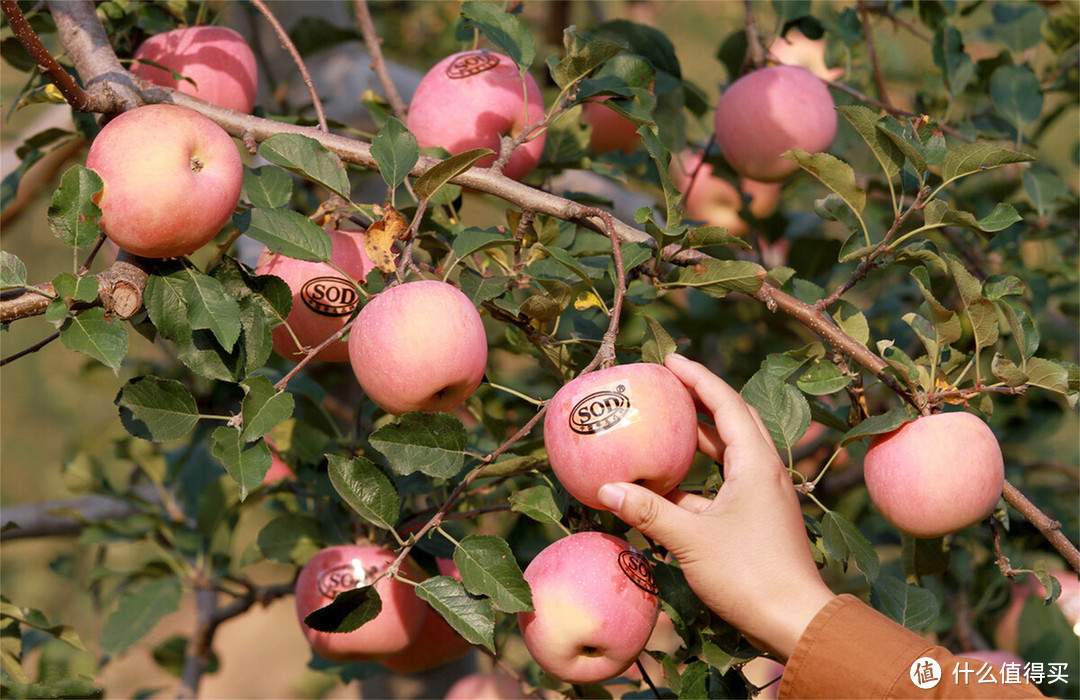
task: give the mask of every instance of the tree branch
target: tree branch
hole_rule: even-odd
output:
[[[1080,551],[1061,531],[1061,523],[1052,519],[1044,513],[1010,482],[1006,481],[1003,490],[1004,501],[1014,508],[1045,537],[1075,571],[1080,572]]]
[[[376,32],[369,8],[366,0],[354,0],[354,8],[357,22],[371,58],[370,66],[378,79],[384,91],[384,95],[398,119],[404,122],[407,115],[407,107],[391,77],[381,50],[381,40]]]

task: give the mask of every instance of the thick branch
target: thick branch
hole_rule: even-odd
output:
[[[1061,531],[1061,523],[1050,518],[1044,513],[1010,482],[1006,481],[1003,490],[1003,496],[1006,502],[1022,514],[1051,544],[1062,556],[1074,571],[1080,572],[1080,552],[1077,548]]]

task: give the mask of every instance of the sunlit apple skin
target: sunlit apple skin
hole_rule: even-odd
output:
[[[525,569],[524,576],[532,591],[534,611],[518,613],[519,627],[529,653],[549,675],[567,683],[595,683],[617,677],[630,667],[644,648],[657,621],[659,600],[649,561],[623,539],[601,532],[579,532],[555,541],[540,552]]]
[[[87,155],[86,167],[95,171],[105,183],[97,201],[102,211],[101,226],[110,240],[129,253],[148,258],[163,258],[186,255],[195,251],[213,239],[232,215],[239,200],[243,176],[243,167],[239,152],[231,137],[213,121],[193,110],[173,105],[157,104],[139,107],[121,114],[106,124],[92,142]]]
[[[364,305],[351,332],[348,345],[351,365],[360,385],[368,397],[386,412],[399,416],[410,411],[437,412],[451,410],[465,401],[479,386],[486,368],[488,349],[485,331],[481,317],[470,299],[453,285],[435,280],[420,280],[387,288]]]
[[[315,610],[330,604],[340,592],[364,585],[385,570],[397,558],[393,552],[372,545],[338,545],[321,550],[303,566],[297,578],[295,600],[299,624],[310,645],[319,654],[330,661],[373,661],[383,656],[401,651],[417,638],[424,622],[426,605],[416,594],[413,586],[390,577],[381,578],[374,585],[381,599],[382,609],[375,618],[353,631],[345,633],[330,633],[314,630],[304,623],[305,617]],[[423,580],[411,567],[405,566],[398,571],[415,581]]]
[[[692,464],[697,448],[697,416],[693,399],[687,389],[671,372],[661,365],[643,362],[616,366],[582,375],[564,385],[550,401],[545,419],[544,438],[548,457],[554,474],[571,495],[592,508],[605,509],[596,498],[602,484],[615,481],[636,482],[662,495],[671,491],[684,479]]]
[[[415,640],[403,650],[380,659],[380,663],[390,671],[400,674],[418,673],[436,668],[463,657],[472,649],[472,644],[455,631],[436,610],[428,604],[423,625]],[[437,563],[441,575],[461,580],[460,572],[452,560],[438,558]]]
[[[447,693],[443,696],[444,700],[523,700],[527,697],[522,691],[519,683],[509,675],[493,672],[491,673],[475,673],[464,676],[459,679],[448,689]]]
[[[139,46],[134,55],[134,59],[147,59],[166,67],[183,77],[175,79],[170,72],[147,63],[133,63],[131,70],[135,75],[162,87],[168,87],[230,109],[251,114],[256,101],[258,82],[256,61],[252,50],[244,38],[235,30],[219,26],[197,26],[176,29],[151,36]]]
[[[546,112],[543,97],[537,81],[528,72],[523,78],[514,62],[502,54],[483,49],[456,53],[442,59],[424,75],[411,98],[406,124],[421,148],[441,146],[452,154],[478,148],[490,148],[498,155],[501,135],[517,136],[529,125],[540,121]],[[545,136],[542,134],[515,149],[503,171],[508,178],[521,179],[536,167],[544,148]],[[495,161],[495,155],[477,161],[479,167],[490,167]]]
[[[823,152],[831,146],[837,130],[837,117],[833,100],[826,86],[807,69],[795,66],[778,65],[753,71],[734,81],[721,96],[715,113],[715,133],[718,146],[731,167],[742,176],[763,182],[779,182],[798,170],[798,164],[780,155],[791,149],[800,149],[809,153]]]
[[[641,145],[641,136],[637,131],[638,126],[625,117],[603,104],[611,96],[601,96],[583,104],[580,118],[582,122],[591,126],[590,147],[595,154],[603,154],[615,151],[631,153]]]
[[[273,346],[278,355],[297,362],[304,357],[304,348],[315,348],[342,328],[348,321],[359,304],[361,296],[353,281],[362,283],[375,266],[364,250],[364,232],[357,231],[326,229],[332,244],[331,263],[304,261],[263,250],[255,272],[260,275],[275,275],[287,283],[292,293],[293,303],[285,324],[272,329]],[[349,358],[347,340],[343,339],[330,345],[317,354],[314,359],[327,362],[347,362]],[[349,275],[353,280],[345,279],[335,266]]]
[[[959,531],[984,519],[992,512],[1001,495],[1004,481],[1003,459],[998,442],[989,426],[975,415],[963,411],[922,416],[894,431],[871,439],[864,461],[864,478],[871,500],[885,519],[900,531],[918,538],[938,537]]]

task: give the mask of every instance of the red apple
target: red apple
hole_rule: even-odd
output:
[[[963,411],[922,416],[894,431],[871,439],[864,461],[864,477],[870,498],[884,518],[900,531],[919,538],[932,538],[956,532],[985,519],[993,510],[1001,496],[1004,480],[1003,459],[999,445],[989,426],[975,415]]]
[[[501,135],[517,136],[528,126],[542,120],[545,115],[545,104],[538,84],[531,74],[522,75],[513,61],[502,54],[482,49],[456,53],[444,58],[428,71],[417,86],[410,103],[406,125],[421,147],[442,147],[454,154],[477,148],[489,148],[499,154]],[[521,179],[535,168],[544,149],[545,137],[543,133],[514,150],[503,172],[512,179]],[[495,155],[477,162],[479,167],[490,167],[495,161]]]
[[[453,285],[435,280],[420,280],[388,287],[364,305],[351,331],[348,345],[351,364],[358,381],[367,396],[385,411],[398,416],[411,411],[435,412],[451,410],[465,401],[480,384],[486,368],[488,347],[483,321],[471,300]]]
[[[475,673],[464,676],[457,680],[448,690],[444,696],[444,700],[521,700],[527,697],[522,691],[519,682],[505,673]]]
[[[454,630],[436,610],[428,605],[423,625],[416,639],[403,650],[380,659],[380,663],[390,671],[400,674],[418,673],[436,668],[462,657],[472,649],[472,644]],[[452,560],[438,559],[437,564],[442,575],[461,580],[460,572]]]
[[[612,96],[604,95],[583,103],[580,118],[582,122],[591,126],[590,139],[590,149],[598,155],[618,150],[628,153],[632,152],[640,146],[641,136],[637,131],[638,126],[628,119],[602,103]]]
[[[288,359],[299,361],[308,349],[314,349],[348,322],[361,300],[353,281],[363,282],[367,274],[376,267],[364,250],[364,232],[327,229],[332,245],[331,262],[353,279],[347,279],[330,263],[299,260],[265,250],[260,256],[256,273],[260,275],[272,274],[284,280],[292,290],[293,304],[285,325],[279,325],[272,330],[273,344],[276,353]],[[347,339],[326,346],[314,359],[330,362],[347,362],[349,358]]]
[[[604,509],[597,499],[598,490],[605,483],[617,481],[638,483],[663,495],[678,486],[690,469],[697,449],[697,416],[693,398],[677,377],[660,364],[642,363],[615,366],[581,375],[563,386],[549,402],[544,428],[544,440],[553,473],[572,496],[591,508]]]
[[[531,587],[534,611],[518,613],[519,626],[529,653],[550,676],[567,683],[598,683],[618,676],[628,669],[643,650],[655,626],[659,609],[658,593],[648,560],[625,540],[601,532],[580,532],[555,541],[542,550],[527,566],[523,576]]]
[[[137,76],[160,86],[168,87],[230,109],[250,114],[256,101],[258,78],[255,57],[246,40],[235,30],[219,26],[196,26],[176,29],[152,36],[140,45],[134,55],[134,59],[147,59],[161,65],[183,77],[176,79],[170,72],[147,63],[134,62],[130,71]]]
[[[272,456],[272,463],[265,476],[263,482],[264,485],[271,485],[284,480],[292,481],[296,481],[296,476],[291,468],[280,456],[276,447],[268,438],[266,441]]]
[[[382,603],[381,611],[374,619],[348,633],[330,633],[313,630],[304,621],[305,617],[315,610],[329,605],[337,595],[347,590],[368,585],[397,558],[392,551],[370,545],[338,545],[321,550],[302,567],[296,582],[296,611],[303,633],[314,650],[326,659],[333,661],[371,661],[402,650],[417,638],[424,622],[426,605],[416,594],[413,586],[392,577],[384,577],[373,583]],[[421,578],[411,567],[402,567],[400,573],[418,582]]]
[[[745,177],[764,182],[779,182],[798,170],[798,164],[780,155],[793,148],[812,153],[824,151],[831,145],[837,131],[837,117],[833,100],[826,86],[806,68],[780,65],[755,70],[737,79],[721,95],[715,114],[715,135],[718,146],[732,168]]]
[[[192,253],[213,239],[233,214],[241,192],[243,168],[239,152],[229,135],[213,121],[193,110],[173,105],[160,104],[143,106],[121,114],[106,124],[92,142],[85,163],[105,182],[97,201],[102,211],[101,226],[110,240],[129,253],[150,258],[166,258]]]
[[[671,159],[670,173],[677,188],[684,193],[684,209],[686,216],[690,219],[703,222],[707,225],[726,227],[730,235],[742,237],[748,230],[748,224],[738,215],[743,205],[741,192],[731,182],[715,174],[712,165],[703,162],[703,153],[684,153],[681,157]]]

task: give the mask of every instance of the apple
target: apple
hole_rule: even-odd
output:
[[[714,172],[713,166],[704,161],[704,154],[699,152],[685,152],[671,161],[670,174],[677,188],[685,193],[684,208],[687,217],[709,225],[726,227],[731,236],[744,236],[750,228],[740,214],[744,206],[757,218],[765,218],[775,211],[780,201],[781,183],[765,183],[743,177],[739,179],[738,187]]]
[[[428,605],[422,627],[416,639],[403,650],[380,659],[380,663],[390,671],[400,674],[408,674],[426,671],[433,669],[465,656],[472,648],[472,644],[454,630],[436,610]],[[442,575],[461,580],[461,575],[453,561],[439,558],[436,563]]]
[[[522,75],[514,62],[504,55],[484,49],[454,53],[439,61],[421,79],[410,101],[406,125],[421,147],[443,147],[452,154],[478,148],[489,148],[499,155],[502,135],[517,136],[528,126],[544,119],[546,109],[539,85],[531,74]],[[508,177],[519,180],[535,168],[544,150],[545,134],[541,134],[516,148],[502,172]],[[477,161],[478,167],[489,167],[497,160],[495,155]]]
[[[638,483],[660,494],[670,492],[684,479],[692,464],[697,448],[697,415],[693,398],[679,379],[662,365],[642,362],[615,366],[581,375],[564,385],[549,402],[544,425],[544,440],[552,471],[569,493],[587,506],[606,510],[597,499],[598,490],[605,483],[617,481]]]
[[[1004,482],[1003,458],[999,445],[990,427],[975,415],[961,411],[922,416],[889,433],[875,436],[871,439],[864,460],[864,478],[871,500],[885,519],[900,531],[918,538],[933,538],[956,532],[985,519],[994,509],[1001,495]]]
[[[388,287],[363,306],[351,331],[348,344],[350,361],[359,384],[369,398],[385,411],[398,416],[411,411],[437,412],[451,410],[463,403],[479,386],[486,368],[488,350],[485,330],[480,315],[470,299],[453,285],[436,280],[420,280]]]
[[[397,558],[392,551],[372,545],[337,545],[320,550],[301,569],[296,582],[295,605],[301,628],[310,645],[318,654],[331,661],[371,661],[402,650],[415,640],[421,631],[426,613],[424,601],[416,595],[414,586],[388,576],[373,583],[383,606],[378,615],[352,632],[342,633],[328,633],[312,629],[303,621],[310,613],[331,603],[337,595],[347,590],[368,585]],[[400,574],[417,581],[422,579],[411,566],[406,565],[399,570]]]
[[[171,88],[238,112],[251,113],[256,100],[258,79],[255,55],[246,40],[235,30],[220,26],[196,26],[176,29],[151,36],[138,47],[133,58],[150,60],[182,76],[175,79],[171,72],[148,63],[134,62],[131,71],[134,75],[160,86]]]
[[[715,117],[715,135],[718,146],[731,167],[742,176],[763,182],[780,182],[798,170],[798,164],[781,155],[792,148],[812,153],[824,151],[832,144],[837,128],[835,105],[827,87],[810,70],[797,66],[777,65],[756,70],[739,77],[723,92],[717,105]]]
[[[337,332],[348,322],[359,304],[361,296],[353,281],[362,282],[375,266],[366,253],[364,247],[364,233],[360,231],[326,229],[332,244],[331,263],[298,260],[264,249],[258,260],[256,271],[258,275],[275,275],[287,283],[292,293],[293,304],[285,323],[272,329],[274,351],[287,359],[298,361],[304,356],[306,350],[313,349]],[[318,353],[314,359],[330,362],[347,362],[349,358],[347,340],[343,339],[328,346]],[[351,279],[345,278],[333,265],[348,274]]]
[[[276,446],[268,439],[265,440],[271,452],[272,460],[271,465],[264,477],[263,485],[271,485],[285,480],[292,481],[296,481],[296,475],[288,464],[281,458]]]
[[[132,254],[149,258],[163,258],[188,255],[212,240],[233,214],[240,197],[243,175],[243,167],[239,151],[229,135],[214,122],[196,111],[173,105],[157,104],[139,107],[119,115],[105,125],[90,145],[85,166],[100,175],[104,185],[96,200],[102,212],[101,227],[112,242]]]
[[[474,673],[463,676],[454,683],[443,696],[444,700],[519,700],[527,697],[522,691],[519,682],[510,676],[503,673],[491,672],[487,673]]]
[[[579,120],[592,127],[589,144],[592,151],[598,155],[619,150],[629,154],[641,145],[641,135],[637,132],[638,126],[628,119],[602,103],[611,98],[609,94],[584,102]]]
[[[782,36],[777,38],[769,47],[769,52],[780,64],[801,66],[808,69],[818,77],[825,80],[832,81],[839,80],[846,71],[843,67],[828,68],[825,63],[826,43],[824,39],[810,39],[796,28],[792,28]]]
[[[575,533],[557,540],[543,549],[526,567],[524,576],[532,591],[534,611],[518,613],[519,627],[530,655],[552,677],[567,683],[598,683],[618,676],[628,669],[642,652],[653,631],[659,611],[659,597],[649,561],[625,540],[605,533],[592,531]]]

